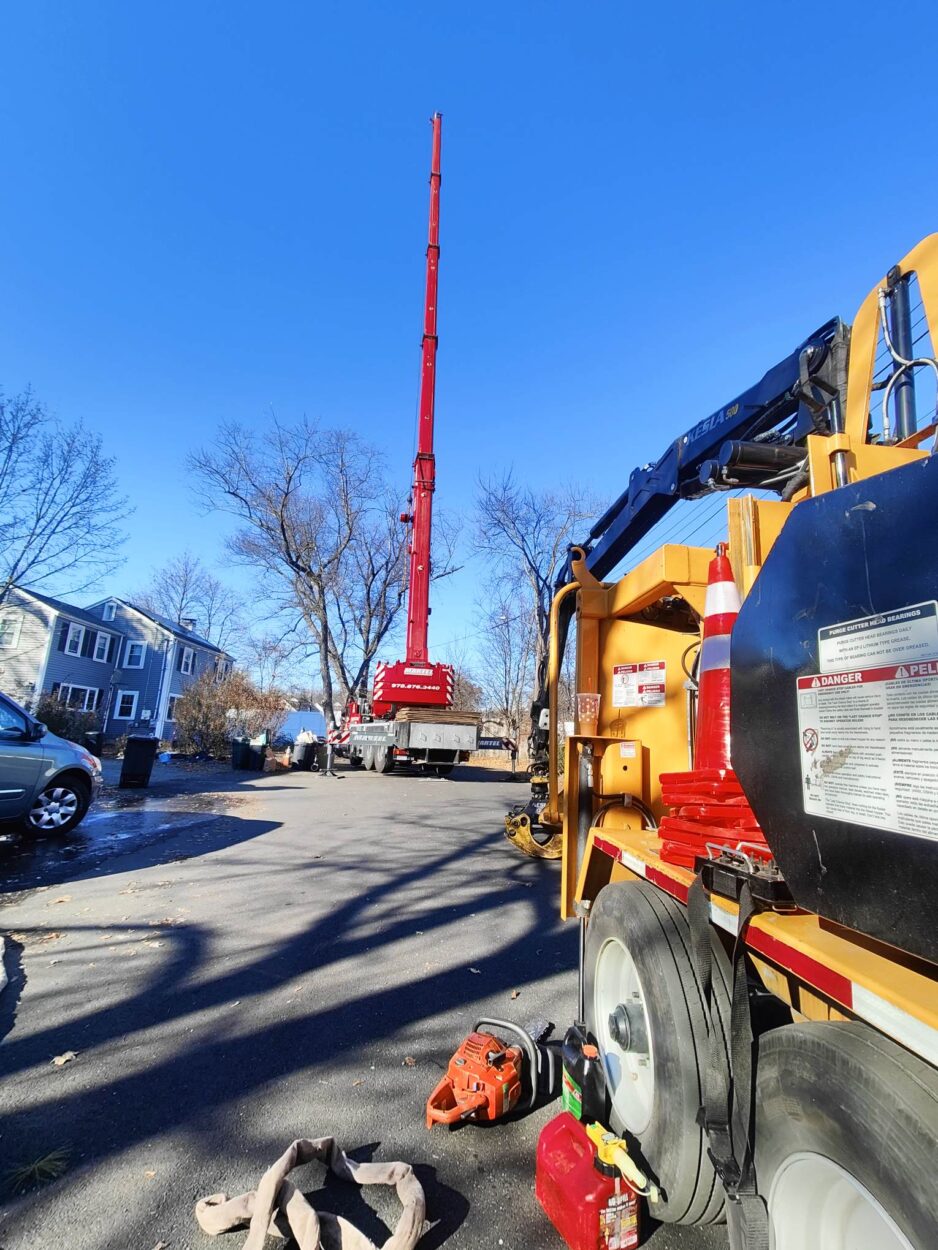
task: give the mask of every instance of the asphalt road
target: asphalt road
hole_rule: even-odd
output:
[[[243,1233],[211,1240],[194,1223],[193,1205],[203,1194],[249,1190],[293,1137],[331,1135],[359,1157],[413,1162],[425,1187],[432,1226],[421,1247],[562,1250],[532,1194],[536,1139],[558,1102],[499,1127],[425,1131],[422,1106],[452,1051],[478,1016],[548,1017],[561,1032],[575,1011],[576,933],[557,919],[558,865],[523,859],[500,836],[501,815],[524,785],[468,770],[447,780],[348,773],[339,780],[304,773],[243,779],[208,803],[189,793],[174,803],[107,815],[108,831],[92,823],[78,849],[60,845],[6,854],[8,893],[0,920],[8,941],[9,988],[0,996],[0,1152],[3,1174],[61,1150],[63,1174],[37,1190],[4,1200],[0,1216],[1,1250],[207,1250],[242,1243]],[[342,1185],[313,1165],[295,1178],[314,1203],[352,1218],[380,1246],[397,1216],[394,1194]],[[726,1246],[723,1230],[660,1228],[650,1238],[654,1250],[716,1250]],[[76,1056],[59,1067],[52,1060],[70,1051]]]

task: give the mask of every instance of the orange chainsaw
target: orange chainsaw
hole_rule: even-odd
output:
[[[426,1104],[426,1122],[428,1130],[435,1124],[453,1125],[465,1121],[492,1122],[508,1114],[525,1098],[529,1109],[534,1107],[542,1081],[552,1090],[554,1082],[554,1055],[548,1048],[539,1044],[551,1029],[550,1023],[543,1021],[527,1030],[508,1021],[484,1018],[477,1021],[471,1033],[461,1044],[450,1060],[446,1074],[433,1090]]]

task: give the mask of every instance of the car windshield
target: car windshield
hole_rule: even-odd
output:
[[[5,699],[0,699],[0,737],[7,738],[13,738],[21,736],[27,729],[26,715]]]

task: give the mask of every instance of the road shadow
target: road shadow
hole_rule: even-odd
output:
[[[70,834],[7,834],[0,842],[0,903],[5,895],[13,895],[41,886],[54,886],[91,877],[98,877],[127,872],[131,858],[134,871],[235,846],[258,837],[280,826],[276,821],[243,818],[227,812],[156,810],[140,814],[143,818],[129,827],[130,816],[116,822],[94,822],[80,825]]]
[[[99,1067],[78,1083],[56,1088],[20,1078],[0,1112],[0,1139],[44,1149],[49,1139],[81,1141],[83,1162],[96,1166],[142,1142],[209,1123],[273,1083],[354,1063],[363,1049],[400,1036],[426,1076],[442,1068],[473,1021],[496,996],[507,1002],[514,987],[534,984],[575,966],[577,935],[573,926],[562,926],[556,911],[556,873],[501,846],[499,835],[447,828],[434,817],[384,809],[380,821],[407,826],[411,841],[397,848],[395,868],[348,845],[334,851],[324,841],[322,857],[302,851],[263,871],[299,877],[314,870],[326,879],[315,903],[294,902],[312,911],[273,942],[269,932],[254,939],[248,922],[233,958],[218,959],[215,933],[197,924],[183,923],[158,932],[163,946],[158,962],[123,996],[89,1003],[79,989],[39,1026],[20,1037],[15,1029],[3,1044],[3,1068],[8,1077],[40,1068],[80,1039],[84,1057],[116,1042],[129,1054],[147,1043],[147,1030],[172,1024],[174,1041],[155,1050],[145,1066]],[[450,930],[464,919],[497,925],[508,909],[521,920],[490,953],[424,964],[397,964],[385,983],[364,984],[352,974],[356,959],[382,960],[382,950],[415,934]],[[437,1225],[422,1243],[435,1250],[465,1218],[470,1205],[461,1194],[439,1183],[431,1166],[420,1171]],[[206,832],[206,843],[192,842],[193,854],[238,845],[277,827],[270,822],[224,817],[227,829]],[[256,1012],[250,1005],[292,988],[313,974],[315,991],[282,1017]],[[140,863],[162,864],[180,856],[185,840],[177,836],[170,847],[147,847]],[[257,871],[257,856],[226,856],[225,877]],[[113,924],[108,941],[138,940],[140,925]],[[218,1012],[220,1026],[210,1034],[187,1027],[206,1012]],[[492,825],[491,801],[479,801],[479,825]],[[343,883],[352,874],[354,893],[328,889],[330,878]],[[87,936],[70,926],[68,935],[94,941],[101,927],[89,925]],[[239,1006],[237,1028],[219,1013]],[[396,1081],[394,1065],[372,1080]],[[356,1205],[352,1220],[370,1219]],[[113,1133],[113,1115],[120,1117],[120,1135]],[[468,824],[476,805],[467,797]],[[362,842],[373,836],[365,820]],[[127,857],[111,871],[127,871]],[[439,874],[455,873],[444,886]]]
[[[27,980],[23,958],[23,943],[6,935],[4,946],[3,963],[8,980],[5,988],[0,991],[0,1041],[10,1032],[15,1025],[18,1006]]]

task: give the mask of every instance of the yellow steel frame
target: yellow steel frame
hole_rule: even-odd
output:
[[[554,600],[550,665],[551,744],[550,797],[546,817],[563,831],[561,914],[567,918],[610,881],[643,878],[683,899],[694,874],[660,860],[660,841],[645,829],[635,807],[608,805],[616,795],[632,794],[661,814],[660,774],[688,767],[687,696],[681,658],[696,637],[646,621],[641,614],[674,596],[702,617],[711,550],[666,544],[613,584],[601,584],[589,572],[580,553],[573,563],[574,580]],[[766,914],[754,918],[746,934],[750,952],[765,984],[804,1018],[863,1018],[938,1064],[938,969],[828,924],[811,914]],[[919,445],[937,430],[931,425],[900,445],[880,445],[867,442],[873,369],[879,333],[878,292],[885,278],[864,299],[852,328],[844,434],[807,439],[809,484],[793,502],[747,498],[728,500],[728,551],[741,594],[746,596],[792,508],[803,498],[836,489],[835,460],[839,454],[850,481],[858,481],[926,456]],[[557,747],[557,689],[560,665],[553,628],[564,596],[577,594],[576,668],[578,690],[602,695],[596,735],[569,737],[565,750],[565,788],[560,792]],[[665,706],[621,709],[612,706],[613,670],[619,664],[664,659],[666,666]],[[900,273],[916,273],[933,342],[938,346],[938,235],[929,236],[901,260]],[[579,766],[586,761],[596,802],[587,834],[580,813]],[[728,933],[735,932],[737,909],[726,900],[712,899],[713,922]]]

